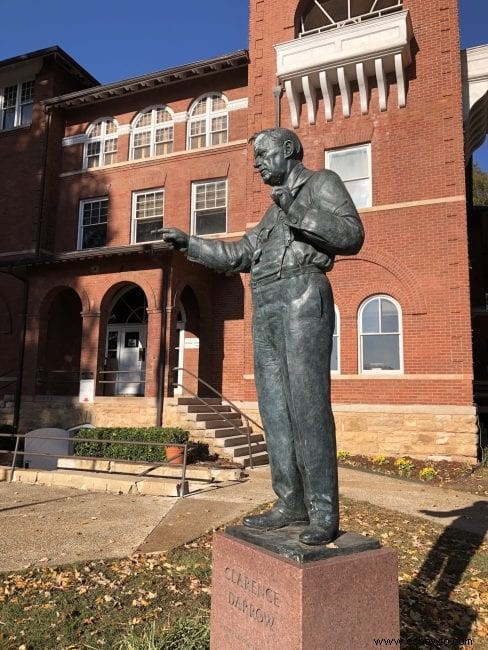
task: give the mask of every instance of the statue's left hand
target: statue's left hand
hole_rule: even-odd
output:
[[[275,186],[271,192],[271,196],[275,203],[286,213],[287,213],[294,199],[292,194],[289,188],[285,186]]]

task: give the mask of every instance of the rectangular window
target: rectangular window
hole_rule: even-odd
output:
[[[358,209],[362,208],[371,207],[372,203],[371,157],[371,146],[369,144],[358,146],[345,148],[326,152],[326,166],[337,173],[344,182],[353,200],[355,205]]]
[[[152,231],[163,226],[164,208],[164,189],[159,189],[150,191],[137,192],[133,194],[132,231],[132,243],[137,243],[149,241],[154,241],[162,239],[162,235],[154,235]]]
[[[220,180],[192,183],[192,234],[197,235],[213,234],[226,232],[227,228],[227,179],[218,179]]]
[[[0,131],[18,126],[22,126],[30,124],[32,120],[32,114],[34,94],[34,80],[0,88]]]
[[[80,202],[80,215],[78,245],[78,249],[85,249],[102,247],[106,245],[107,239],[108,198],[98,198],[94,199],[84,200]]]

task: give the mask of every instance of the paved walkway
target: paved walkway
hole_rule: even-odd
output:
[[[231,522],[260,505],[273,500],[268,467],[250,470],[249,477],[242,481],[216,484],[184,499],[161,497],[118,495],[12,483],[0,483],[0,571],[19,569],[30,564],[58,564],[80,560],[126,556],[137,550],[145,552],[161,552],[190,541],[208,531]],[[343,496],[430,520],[441,527],[450,525],[485,536],[488,529],[488,500],[469,493],[443,489],[424,484],[348,469],[340,468],[340,491]]]

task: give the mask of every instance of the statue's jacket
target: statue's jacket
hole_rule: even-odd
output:
[[[359,216],[351,198],[339,176],[331,170],[309,171],[300,162],[293,169],[285,183],[294,198],[287,214],[274,203],[268,208],[259,224],[247,233],[238,242],[226,242],[190,236],[187,256],[189,260],[201,263],[214,269],[227,272],[250,272],[252,286],[303,273],[324,272],[331,270],[336,255],[350,255],[359,252],[364,239],[364,230]]]

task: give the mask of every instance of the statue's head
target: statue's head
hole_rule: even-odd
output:
[[[259,172],[263,180],[266,184],[274,186],[283,184],[288,176],[291,170],[303,157],[303,148],[301,142],[296,134],[292,131],[288,129],[275,127],[263,130],[255,134],[250,139],[254,147],[254,166]]]

